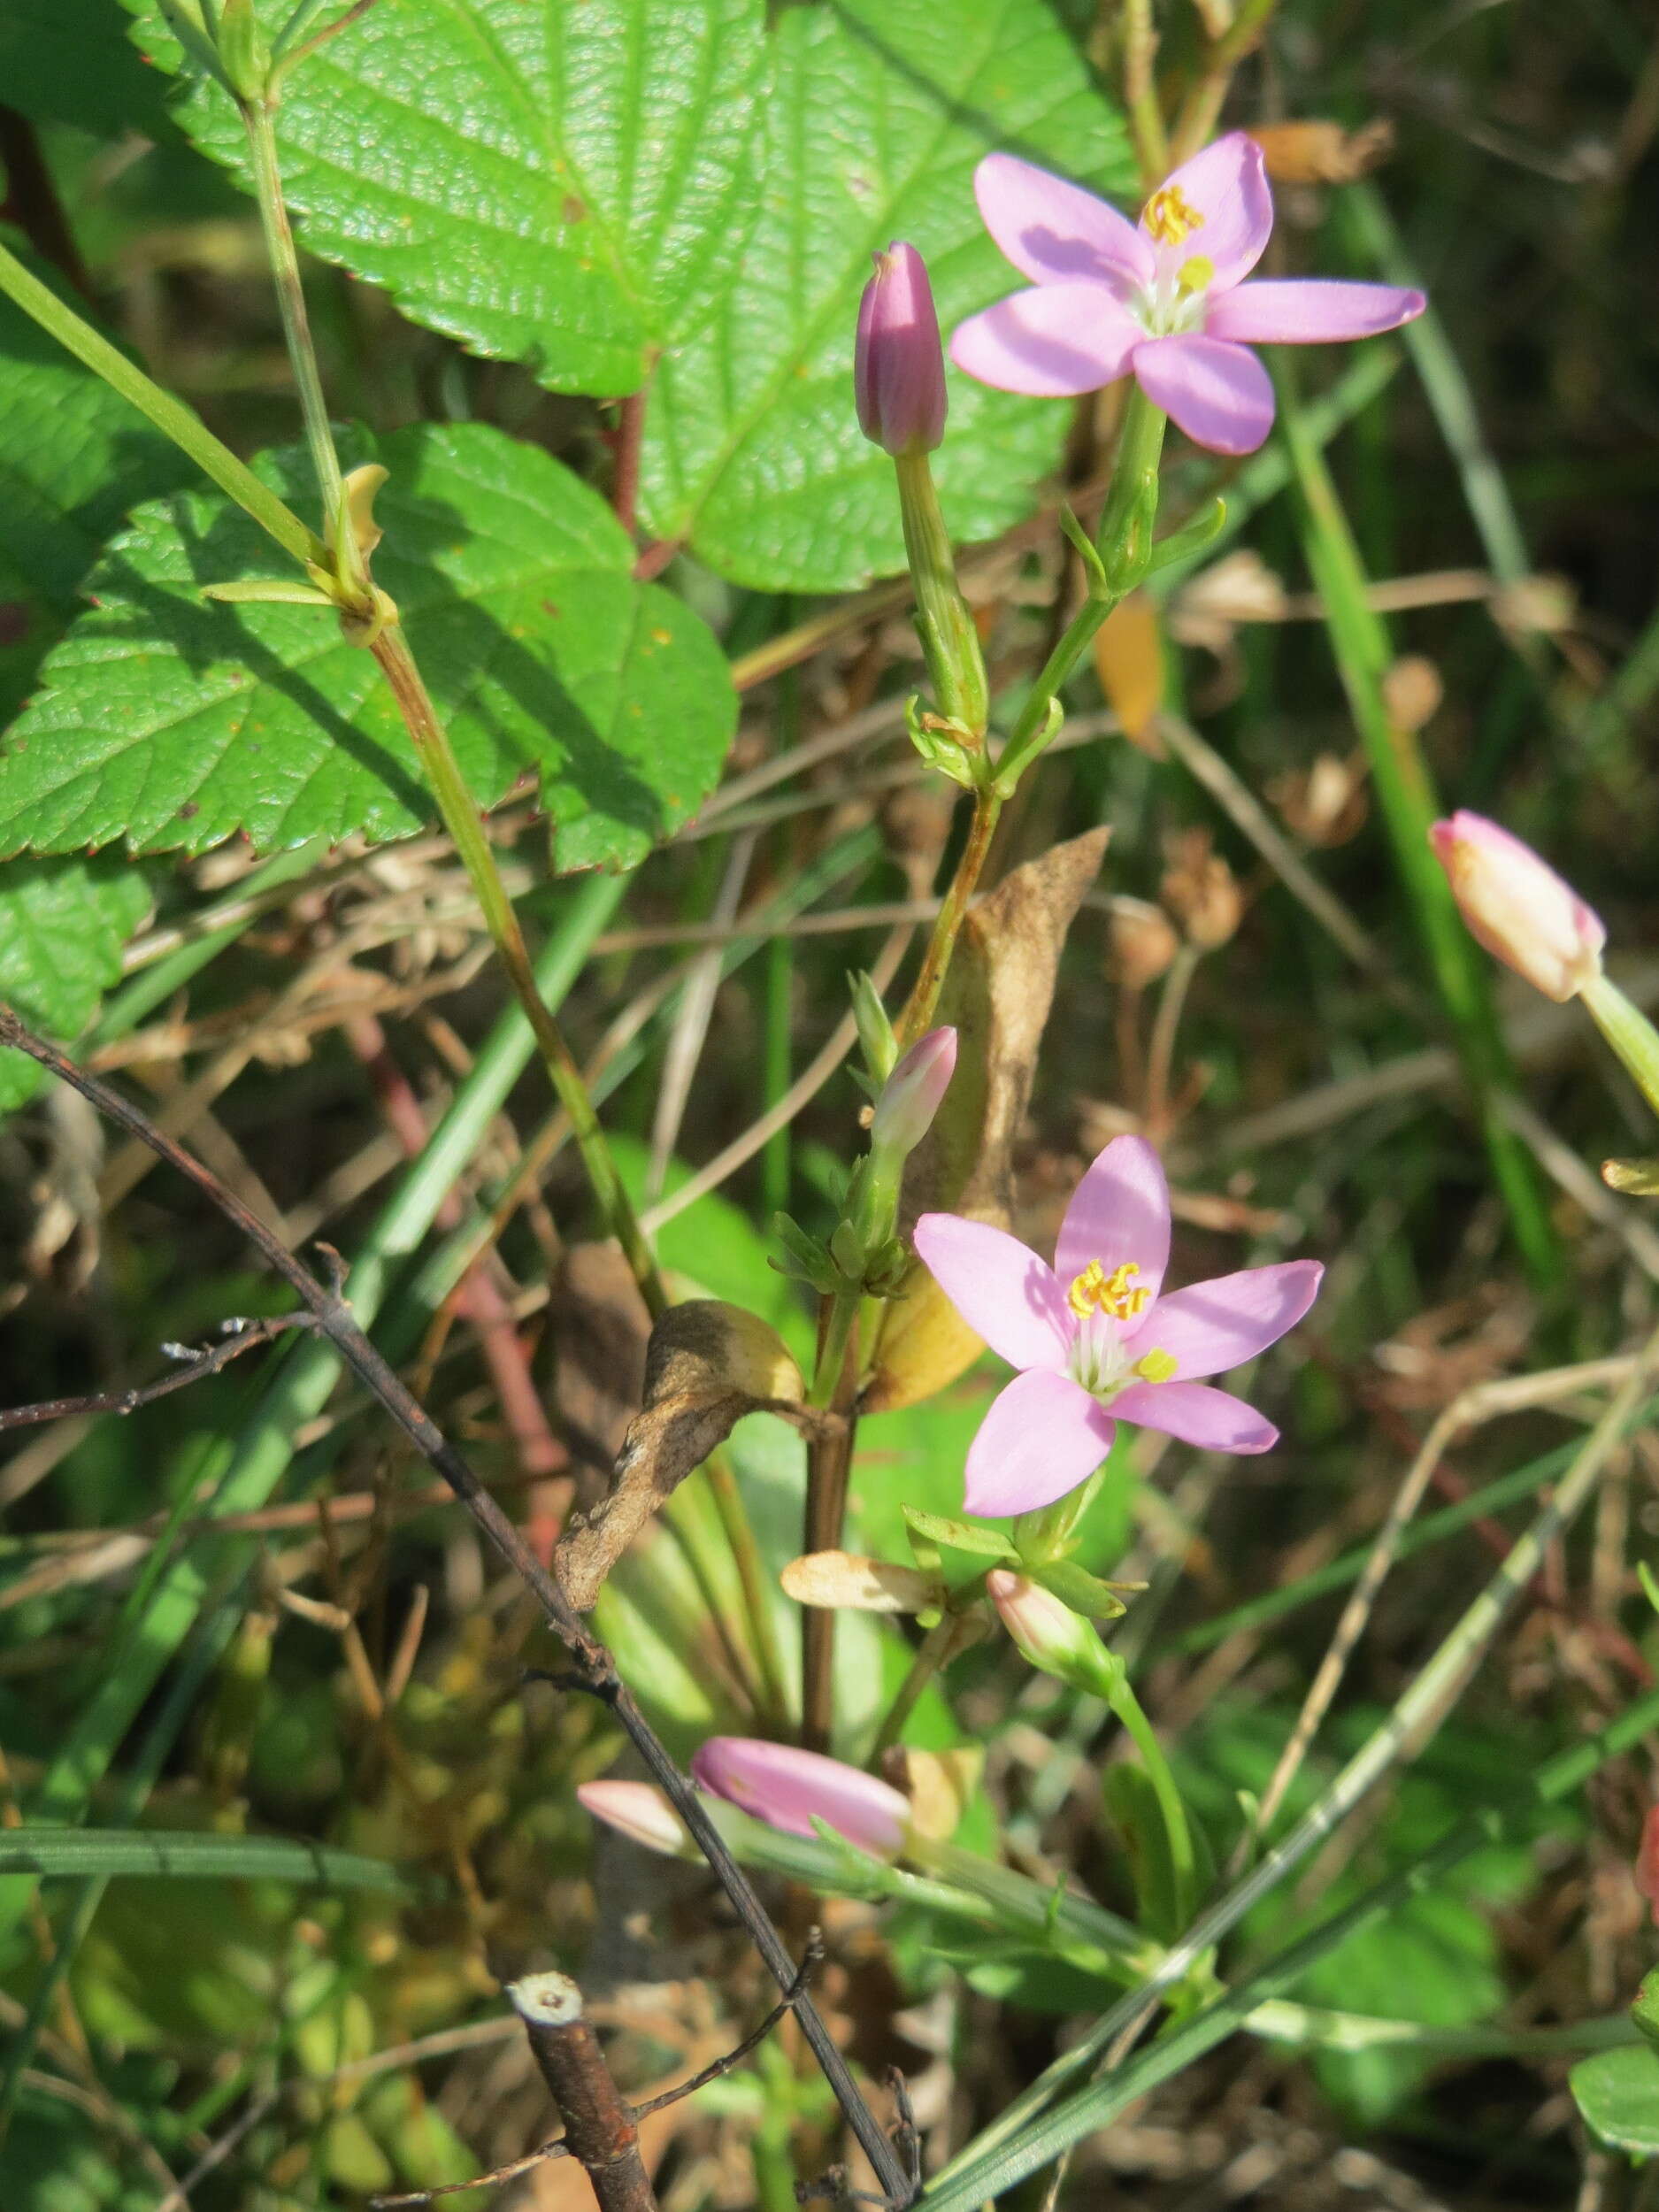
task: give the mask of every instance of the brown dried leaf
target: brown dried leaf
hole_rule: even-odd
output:
[[[561,1433],[588,1475],[581,1503],[590,1503],[611,1470],[643,1397],[650,1317],[628,1263],[616,1246],[598,1242],[572,1246],[565,1254],[552,1289],[549,1333],[557,1355],[552,1396]]]
[[[907,1234],[922,1211],[947,1210],[1006,1226],[1011,1217],[1011,1153],[1028,1105],[1039,1047],[1050,1010],[1060,955],[1072,920],[1099,871],[1110,832],[1105,826],[1064,843],[1016,870],[966,918],[936,1018],[956,1027],[960,1042],[956,1074],[928,1135],[912,1156],[903,1180],[903,1226]],[[888,1410],[941,1390],[977,1356],[980,1340],[961,1322],[919,1263],[914,1263],[882,1319],[864,1409]]]
[[[809,1428],[817,1419],[805,1406],[803,1380],[794,1359],[772,1325],[741,1308],[717,1300],[695,1300],[670,1308],[653,1326],[646,1356],[642,1409],[629,1424],[607,1495],[588,1514],[573,1517],[556,1552],[555,1568],[571,1601],[580,1610],[591,1608],[610,1569],[680,1481],[705,1460],[746,1412],[769,1409]]]
[[[1352,132],[1338,123],[1322,120],[1303,120],[1254,127],[1248,134],[1262,148],[1269,178],[1277,183],[1348,183],[1366,176],[1386,158],[1394,145],[1394,127],[1388,119],[1378,119]]]
[[[944,1593],[939,1581],[910,1566],[836,1549],[805,1554],[791,1561],[782,1571],[780,1580],[787,1595],[798,1603],[826,1609],[849,1609],[891,1614],[918,1614],[941,1604]]]

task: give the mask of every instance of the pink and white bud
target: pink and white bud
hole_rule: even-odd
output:
[[[855,357],[855,396],[863,434],[893,456],[933,451],[941,442],[948,404],[940,330],[925,262],[913,245],[894,241],[885,254],[875,255],[875,273],[864,291],[859,311]]]
[[[1119,1663],[1111,1658],[1093,1625],[1035,1581],[1010,1569],[997,1568],[986,1575],[986,1588],[1003,1624],[1022,1654],[1034,1668],[1092,1694],[1104,1695],[1110,1675]]]
[[[760,1740],[718,1736],[705,1741],[691,1762],[692,1777],[701,1786],[783,1832],[811,1838],[814,1817],[863,1849],[880,1856],[895,1856],[903,1847],[909,1818],[908,1801],[887,1783],[834,1759],[792,1747]]]
[[[1463,920],[1476,940],[1552,1000],[1564,1002],[1600,975],[1606,931],[1600,918],[1531,848],[1491,820],[1465,810],[1430,827],[1430,843],[1447,873]]]
[[[941,1026],[923,1036],[895,1064],[875,1104],[871,1128],[871,1150],[906,1157],[926,1135],[952,1079],[957,1055],[957,1033],[953,1026]]]
[[[602,1779],[577,1786],[576,1797],[588,1812],[643,1847],[667,1855],[695,1859],[700,1855],[690,1834],[663,1793],[652,1784],[624,1779]]]

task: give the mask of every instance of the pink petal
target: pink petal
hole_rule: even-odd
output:
[[[1151,282],[1156,272],[1155,254],[1147,236],[1106,202],[1041,168],[1010,154],[995,152],[982,159],[975,172],[974,188],[980,213],[994,240],[1013,265],[1037,285],[1088,278],[1119,291]]]
[[[1210,299],[1204,321],[1207,335],[1232,341],[1302,343],[1354,340],[1391,330],[1423,313],[1426,302],[1422,292],[1386,285],[1329,280],[1269,280],[1248,282]]]
[[[1110,1452],[1115,1434],[1114,1420],[1088,1393],[1064,1375],[1033,1370],[1018,1376],[995,1397],[970,1448],[965,1467],[964,1508],[982,1517],[1018,1514],[1044,1507],[1087,1480]]]
[[[815,1816],[872,1854],[892,1854],[902,1847],[910,1809],[908,1801],[889,1785],[841,1762],[790,1746],[761,1740],[720,1737],[707,1739],[693,1758],[690,1771],[699,1786],[774,1827],[801,1836],[813,1836]]]
[[[964,1320],[1000,1356],[1020,1369],[1064,1370],[1074,1326],[1061,1286],[1048,1265],[1015,1238],[995,1226],[941,1212],[921,1216],[914,1230],[914,1248]]]
[[[1182,1441],[1210,1449],[1235,1454],[1255,1454],[1269,1449],[1278,1438],[1279,1431],[1253,1408],[1230,1394],[1200,1382],[1176,1381],[1161,1384],[1134,1383],[1121,1391],[1113,1402],[1113,1410],[1125,1420],[1171,1434]]]
[[[1063,1290],[1095,1259],[1109,1277],[1124,1263],[1135,1263],[1140,1271],[1132,1286],[1149,1289],[1155,1301],[1169,1256],[1170,1212],[1167,1182],[1156,1150],[1142,1138],[1126,1135],[1113,1140],[1097,1156],[1081,1180],[1068,1208],[1057,1238],[1055,1271]]]
[[[1203,149],[1165,180],[1164,189],[1178,189],[1189,206],[1203,218],[1202,223],[1177,245],[1158,247],[1159,257],[1179,266],[1193,256],[1202,255],[1212,263],[1211,292],[1240,283],[1259,259],[1272,228],[1273,207],[1261,148],[1243,132],[1234,132]]]
[[[1125,1348],[1135,1357],[1156,1348],[1175,1359],[1179,1378],[1186,1380],[1223,1372],[1248,1360],[1285,1334],[1305,1314],[1317,1294],[1324,1271],[1320,1263],[1304,1260],[1243,1271],[1189,1286],[1158,1300],[1142,1324],[1127,1339]]]
[[[1241,347],[1192,333],[1142,342],[1133,353],[1133,372],[1143,390],[1198,445],[1225,454],[1244,454],[1258,449],[1271,428],[1275,399],[1270,378],[1255,357]]]
[[[1127,373],[1130,356],[1144,333],[1116,297],[1101,283],[1080,281],[1055,282],[1018,293],[961,323],[951,340],[950,355],[956,365],[979,380],[997,388],[1039,396],[1072,396],[1097,389]]]

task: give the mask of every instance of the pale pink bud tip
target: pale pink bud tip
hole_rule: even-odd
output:
[[[932,451],[941,441],[948,406],[941,335],[926,265],[914,246],[896,241],[875,258],[875,273],[864,289],[859,311],[855,359],[855,392],[859,423],[864,434],[891,455]]]
[[[695,1848],[687,1829],[661,1791],[650,1784],[623,1779],[605,1779],[579,1785],[575,1794],[587,1811],[647,1848],[674,1856],[695,1855]]]
[[[699,1786],[784,1832],[811,1837],[815,1817],[856,1845],[875,1855],[892,1855],[902,1848],[909,1816],[908,1800],[887,1783],[836,1760],[788,1746],[759,1740],[718,1736],[704,1742],[692,1761],[691,1773]]]
[[[1530,847],[1491,820],[1465,810],[1434,824],[1428,832],[1432,846],[1447,873],[1465,924],[1479,943],[1554,1001],[1566,1002],[1599,974],[1606,933],[1601,919]]]
[[[926,1135],[954,1073],[957,1051],[957,1033],[954,1027],[942,1026],[926,1034],[895,1064],[876,1103],[872,1122],[872,1148],[907,1156]]]
[[[1635,1885],[1639,1892],[1648,1902],[1655,1924],[1659,1926],[1659,1803],[1650,1807],[1646,1816],[1634,1865]]]
[[[986,1576],[986,1589],[1011,1639],[1029,1663],[1042,1671],[1070,1680],[1096,1662],[1100,1642],[1093,1628],[1053,1594],[1031,1579],[1010,1569],[996,1568]]]

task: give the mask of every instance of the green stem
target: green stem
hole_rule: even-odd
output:
[[[268,257],[303,416],[305,437],[322,496],[326,536],[334,539],[344,488],[310,327],[294,236],[281,188],[275,138],[273,103],[262,100],[242,104],[242,114],[249,142],[254,183]]]
[[[969,836],[934,923],[921,970],[895,1031],[901,1054],[924,1036],[932,1023],[964,919],[987,858],[1003,801],[993,787],[976,788]]]
[[[12,253],[0,246],[0,289],[65,348],[141,411],[300,565],[327,562],[327,550],[320,539],[211,431],[192,411],[162,388],[28,271]]]
[[[611,1157],[580,1069],[557,1024],[541,999],[518,918],[509,898],[475,799],[467,787],[443,727],[437,716],[399,624],[389,624],[371,648],[399,708],[448,829],[474,889],[487,928],[532,1029],[544,1064],[565,1111],[607,1230],[618,1242],[654,1321],[669,1303],[659,1271]]]
[[[926,1632],[873,1740],[865,1765],[873,1770],[878,1769],[886,1752],[899,1740],[903,1728],[926,1687],[950,1658],[960,1625],[960,1617],[948,1610],[938,1623]]]
[[[1114,1681],[1102,1689],[1114,1714],[1130,1735],[1141,1755],[1163,1818],[1172,1877],[1178,1926],[1187,1925],[1199,1901],[1199,1884],[1196,1857],[1186,1809],[1159,1740],[1123,1671],[1114,1668]]]
[[[1650,1021],[1609,978],[1601,974],[1581,987],[1579,995],[1605,1039],[1636,1082],[1649,1104],[1659,1114],[1659,1034]]]
[[[1276,365],[1284,436],[1303,501],[1305,558],[1325,608],[1327,632],[1356,727],[1361,736],[1400,873],[1447,1013],[1451,1020],[1492,1168],[1529,1273],[1539,1288],[1551,1288],[1560,1279],[1555,1240],[1529,1155],[1502,1114],[1502,1094],[1514,1089],[1513,1071],[1480,960],[1461,921],[1448,883],[1426,840],[1440,807],[1417,735],[1396,726],[1383,698],[1382,681],[1394,657],[1390,635],[1367,598],[1368,579],[1323,454],[1310,434],[1283,362]]]

